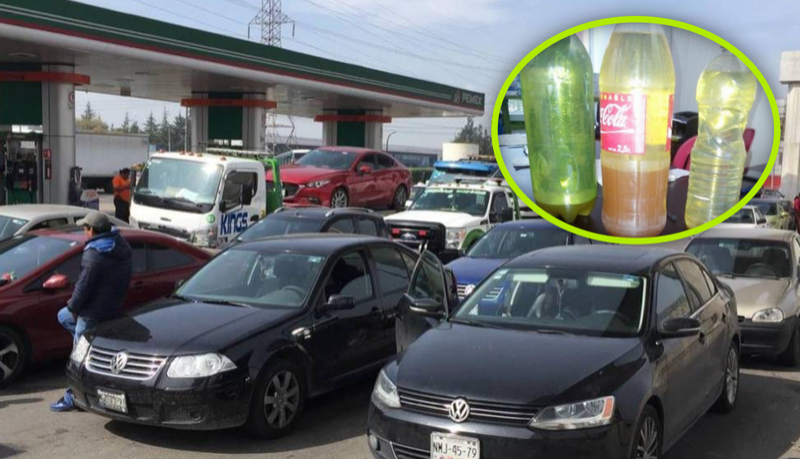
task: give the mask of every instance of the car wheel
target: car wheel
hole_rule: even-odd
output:
[[[0,388],[6,387],[13,383],[19,376],[23,370],[27,360],[27,349],[21,336],[17,333],[9,328],[0,326]]]
[[[779,355],[778,359],[781,364],[792,367],[796,367],[800,362],[800,326],[796,326],[786,350]]]
[[[347,192],[342,188],[337,188],[333,193],[331,197],[330,203],[330,207],[335,208],[342,208],[348,206],[348,199]]]
[[[732,343],[729,349],[726,360],[725,378],[723,384],[723,389],[714,407],[714,411],[725,414],[730,413],[733,409],[738,398],[740,376],[739,353],[738,347],[736,343]]]
[[[286,434],[293,428],[302,411],[306,395],[305,383],[301,371],[293,363],[285,361],[279,361],[260,376],[252,399],[250,412],[246,427],[249,433],[255,436],[266,439],[276,438]]]
[[[642,414],[635,432],[634,447],[631,457],[633,459],[656,459],[661,457],[662,441],[661,435],[662,431],[660,418],[656,410],[652,406],[647,405]]]
[[[393,210],[398,212],[402,211],[405,207],[405,203],[408,197],[408,193],[405,186],[401,184],[397,189],[394,195],[392,206],[393,204]]]

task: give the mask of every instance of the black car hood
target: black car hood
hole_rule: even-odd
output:
[[[450,323],[446,323],[423,334],[398,360],[396,383],[400,389],[407,389],[439,395],[485,401],[540,406],[585,400],[609,395],[636,372],[645,363],[643,348],[640,338],[607,338],[567,335],[556,335],[506,329],[484,328]]]
[[[285,318],[299,312],[295,310],[252,308],[241,306],[186,302],[175,300],[166,300],[137,311],[123,318],[99,326],[92,334],[92,345],[109,349],[160,355],[185,354],[217,351],[240,341],[255,332],[274,326]]]

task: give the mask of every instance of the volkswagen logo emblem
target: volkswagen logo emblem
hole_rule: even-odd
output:
[[[449,407],[449,416],[451,420],[457,423],[461,423],[467,420],[470,414],[470,407],[466,400],[462,398],[458,398],[451,403]]]
[[[128,360],[128,355],[124,352],[119,352],[112,358],[111,365],[111,369],[112,373],[117,374],[124,370]]]

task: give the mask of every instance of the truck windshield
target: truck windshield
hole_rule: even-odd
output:
[[[427,188],[414,202],[410,210],[440,211],[459,212],[467,213],[474,216],[481,216],[485,215],[487,206],[489,201],[489,192],[481,190],[445,188]]]
[[[154,158],[149,161],[140,178],[135,191],[134,199],[137,204],[200,213],[209,212],[214,206],[223,170],[221,165],[212,164],[179,159],[163,158]]]

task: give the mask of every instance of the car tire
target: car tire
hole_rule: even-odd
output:
[[[330,203],[330,208],[341,208],[348,207],[349,203],[349,198],[345,189],[343,188],[338,188],[332,192]]]
[[[660,457],[663,445],[662,436],[661,418],[655,408],[648,404],[643,411],[637,424],[632,443],[631,459],[656,459]]]
[[[405,203],[408,198],[408,192],[405,185],[400,185],[396,190],[393,197],[392,209],[398,212],[402,211],[405,207]]]
[[[738,399],[740,376],[740,355],[738,346],[735,342],[730,345],[726,358],[725,374],[724,378],[722,391],[713,408],[716,413],[727,414],[733,410]]]
[[[290,432],[296,424],[302,412],[307,394],[304,377],[299,367],[288,361],[281,360],[270,365],[260,376],[252,398],[249,416],[245,426],[248,433],[259,438],[266,439],[278,438]]]
[[[0,326],[0,389],[10,385],[21,375],[28,360],[28,350],[22,337],[16,331],[4,326]]]
[[[800,362],[800,326],[796,326],[788,345],[786,349],[778,357],[779,362],[784,365],[790,367],[796,367]]]

